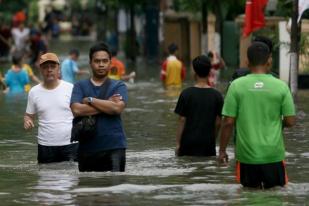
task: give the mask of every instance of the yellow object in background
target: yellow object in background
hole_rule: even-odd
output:
[[[29,67],[31,66],[27,64],[23,64],[23,68],[27,73],[29,77],[29,80],[32,75],[33,77],[33,71],[31,67]],[[26,84],[24,88],[25,92],[29,92],[31,88],[31,84],[29,83],[27,84]]]

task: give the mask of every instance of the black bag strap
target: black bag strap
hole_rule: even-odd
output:
[[[107,94],[109,87],[111,83],[111,81],[108,77],[102,85],[101,84],[100,91],[98,97],[101,99],[107,99]]]

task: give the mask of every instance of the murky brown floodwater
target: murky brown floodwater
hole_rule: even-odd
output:
[[[22,127],[22,122],[26,104],[26,96],[20,96],[10,97],[0,94],[0,205],[130,205],[134,206],[143,205],[260,205],[306,205],[309,201],[309,103],[309,91],[300,91],[297,104],[298,110],[298,121],[296,127],[286,132],[287,166],[290,182],[286,188],[277,188],[265,191],[249,190],[243,188],[235,182],[234,171],[233,146],[227,148],[231,158],[230,167],[218,167],[215,158],[198,158],[188,157],[178,158],[174,157],[175,134],[177,117],[172,113],[178,97],[168,95],[162,88],[156,70],[147,65],[136,68],[140,75],[137,80],[136,84],[129,86],[129,103],[123,116],[124,123],[128,139],[127,164],[127,169],[125,173],[79,173],[76,163],[62,163],[45,165],[39,167],[36,162],[37,149],[36,144],[36,130],[25,132]],[[85,52],[88,48],[89,43],[79,43],[82,49],[81,64],[87,65],[88,58]],[[65,57],[65,49],[69,49],[71,42],[66,46],[54,46],[55,50]]]

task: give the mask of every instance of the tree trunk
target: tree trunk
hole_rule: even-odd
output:
[[[215,9],[216,23],[216,27],[215,29],[217,33],[221,34],[222,28],[222,20],[221,3],[222,2],[218,1],[214,3],[215,5]]]
[[[202,32],[203,34],[207,33],[207,18],[208,14],[206,1],[202,1]]]
[[[158,1],[154,0],[150,1],[147,1],[146,5],[145,6],[145,21],[146,19],[145,28],[145,53],[147,57],[148,61],[150,59],[155,59],[158,57],[159,47],[159,5]]]
[[[202,1],[202,35],[201,39],[202,43],[201,53],[204,53],[208,51],[208,41],[207,37],[208,27],[208,14],[207,3],[206,1]]]
[[[298,0],[294,0],[293,9],[292,20],[291,37],[290,56],[290,79],[289,83],[290,87],[293,97],[296,97],[297,93],[298,85],[298,72],[299,48],[299,29],[297,24],[298,12]]]
[[[130,7],[130,39],[130,53],[130,58],[134,63],[136,59],[137,50],[136,39],[135,22],[135,11],[134,4],[131,4]]]
[[[96,21],[97,41],[104,41],[106,40],[106,36],[107,14],[107,6],[100,0],[96,0],[96,17],[97,21]]]

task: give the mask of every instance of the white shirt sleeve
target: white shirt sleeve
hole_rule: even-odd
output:
[[[32,93],[31,89],[28,95],[28,98],[26,110],[26,113],[31,114],[35,114],[36,112],[36,108],[34,102],[33,91]]]

